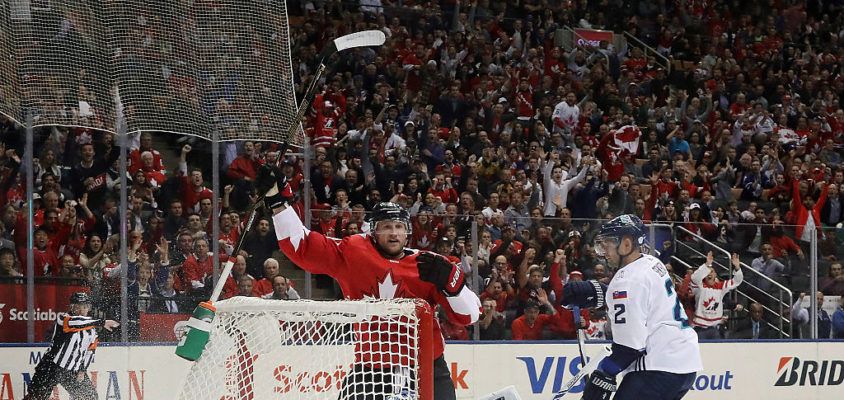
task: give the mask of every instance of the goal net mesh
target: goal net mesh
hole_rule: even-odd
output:
[[[210,339],[198,361],[191,368],[179,398],[184,400],[231,399],[415,399],[419,385],[416,360],[420,350],[419,322],[414,299],[322,302],[310,301],[280,301],[236,297],[215,303],[216,313],[210,332]]]
[[[286,5],[286,1],[201,0],[132,0],[112,1],[88,0],[60,1],[0,0],[0,104],[0,112],[21,123],[30,112],[36,126],[66,126],[91,128],[114,132],[116,111],[122,109],[128,132],[149,131],[181,133],[210,139],[216,130],[220,140],[246,139],[280,141],[280,133],[298,125]],[[292,136],[300,145],[302,134]]]

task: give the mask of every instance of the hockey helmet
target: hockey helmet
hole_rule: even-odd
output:
[[[380,202],[375,205],[370,215],[369,222],[370,229],[375,230],[378,222],[388,220],[402,222],[407,226],[408,233],[411,229],[411,225],[409,212],[403,207],[396,203],[392,202]]]
[[[645,234],[646,232],[644,224],[639,217],[631,214],[627,214],[616,217],[611,220],[606,222],[602,225],[600,233],[595,238],[595,251],[600,256],[604,256],[602,246],[597,245],[607,239],[613,239],[619,244],[624,236],[630,236],[634,244],[640,246],[645,245]]]
[[[85,292],[74,292],[70,297],[70,303],[71,305],[82,304],[90,304],[91,300],[89,294]]]

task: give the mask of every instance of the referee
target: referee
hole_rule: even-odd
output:
[[[93,358],[98,343],[96,327],[101,326],[110,331],[119,325],[117,321],[88,318],[91,307],[90,296],[84,292],[76,292],[71,295],[69,313],[60,313],[54,327],[51,346],[36,367],[35,372],[24,400],[45,400],[49,399],[55,386],[60,383],[69,393],[71,399],[98,399],[96,390],[86,371]]]

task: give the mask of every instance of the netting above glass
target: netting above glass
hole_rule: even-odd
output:
[[[285,2],[229,0],[205,1],[176,0],[72,1],[40,1],[0,0],[0,112],[23,124],[29,111],[35,126],[55,125],[115,130],[115,110],[123,108],[128,132],[151,131],[182,133],[207,138],[216,130],[220,140],[248,139],[279,141],[281,133],[296,125],[296,103],[290,54],[289,29]]]

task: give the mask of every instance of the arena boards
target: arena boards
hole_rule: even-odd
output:
[[[721,400],[790,400],[796,398],[834,398],[844,390],[844,346],[834,341],[779,341],[757,342],[724,341],[700,344],[706,370],[699,374],[692,391],[684,398],[694,400],[717,398]],[[477,344],[449,343],[446,352],[456,386],[458,399],[475,399],[503,386],[514,385],[523,400],[547,400],[578,371],[580,363],[576,342],[497,342]],[[101,398],[118,399],[171,399],[184,378],[190,364],[173,355],[174,344],[144,346],[99,346],[94,364],[89,368]],[[0,399],[23,399],[25,382],[29,380],[46,345],[36,346],[7,345],[0,347]],[[336,387],[333,382],[326,382],[324,377],[333,375],[331,367],[326,367],[326,374],[304,380],[307,384],[296,386],[281,384],[294,380],[282,375],[274,383],[283,391],[301,391],[329,395]],[[587,344],[584,352],[588,355],[600,352],[600,344]],[[583,385],[577,385],[567,397],[579,398]],[[58,397],[67,400],[66,392]]]

